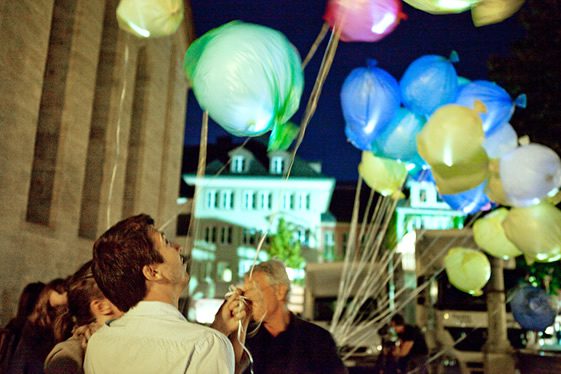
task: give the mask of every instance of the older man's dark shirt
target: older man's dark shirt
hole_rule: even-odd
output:
[[[287,329],[275,337],[270,334],[264,327],[260,328],[256,335],[247,339],[247,346],[254,358],[254,374],[275,374],[279,373],[286,374],[292,373],[305,374],[317,373],[328,374],[348,373],[338,354],[336,345],[330,333],[319,326],[303,320],[291,314],[291,318]],[[244,372],[250,374],[249,368]]]

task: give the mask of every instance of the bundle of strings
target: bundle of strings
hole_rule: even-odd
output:
[[[251,374],[253,374],[253,358],[250,352],[246,346],[242,341],[241,337],[244,332],[243,322],[239,319],[238,324],[237,336],[236,337],[243,350],[248,356],[249,361],[250,365],[249,366]],[[234,294],[238,294],[238,297],[241,302],[239,305],[239,309],[248,304],[248,298],[241,293],[241,289],[233,285],[230,285],[229,290],[224,297],[228,298]]]

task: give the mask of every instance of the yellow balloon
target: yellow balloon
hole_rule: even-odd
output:
[[[479,101],[476,106],[478,111],[458,105],[452,104],[442,106],[430,117],[425,126],[417,136],[418,151],[421,156],[431,167],[440,192],[444,194],[454,194],[466,191],[481,184],[488,177],[488,157],[483,147],[484,133],[478,110],[485,110]]]
[[[433,14],[443,14],[460,13],[466,11],[480,0],[454,0],[450,1],[434,0],[403,0],[408,4],[417,9]]]
[[[482,293],[482,289],[486,284],[490,278],[491,272],[491,266],[487,257],[480,251],[473,249],[461,247],[455,247],[449,250],[444,260],[445,269],[450,282],[453,286],[464,292],[468,293],[475,296],[480,296]]]
[[[474,239],[477,245],[491,255],[500,258],[509,258],[521,255],[522,253],[514,244],[507,239],[502,224],[508,213],[507,208],[500,208],[477,220],[474,224],[473,229]]]
[[[377,157],[371,152],[366,151],[362,153],[362,158],[358,168],[359,173],[369,187],[384,196],[390,196],[395,199],[404,198],[401,189],[407,176],[407,170],[405,164],[391,159]]]
[[[494,159],[489,161],[489,170],[488,181],[485,192],[489,199],[501,205],[512,206],[512,202],[508,198],[503,188],[502,182],[500,178],[499,169],[499,159]]]
[[[183,20],[184,16],[184,8],[182,0],[121,0],[116,11],[119,27],[123,30],[141,38],[160,37],[174,34]]]
[[[547,262],[558,261],[561,257],[561,211],[547,202],[543,202],[539,204],[523,208],[512,208],[503,222],[503,226],[507,238],[519,248],[527,259],[531,261]]]
[[[482,26],[500,22],[511,16],[521,8],[524,3],[524,0],[481,0],[471,10],[472,19],[475,26]]]

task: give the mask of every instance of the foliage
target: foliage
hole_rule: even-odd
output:
[[[490,78],[506,89],[514,97],[521,93],[526,93],[528,100],[528,107],[524,110],[516,110],[511,121],[519,136],[528,135],[531,141],[548,146],[559,154],[561,153],[561,137],[558,132],[561,125],[561,76],[559,65],[561,58],[561,30],[559,26],[559,14],[561,14],[561,0],[528,0],[519,17],[522,24],[526,31],[526,35],[512,46],[510,55],[504,57],[494,56],[489,60]]]
[[[559,261],[548,263],[543,263],[535,262],[530,265],[526,262],[523,256],[519,256],[516,260],[517,269],[521,269],[527,274],[525,278],[532,286],[543,288],[551,294],[556,295],[561,289],[561,262]]]
[[[294,236],[295,231],[282,217],[278,223],[277,231],[272,237],[268,251],[271,257],[276,258],[283,261],[287,267],[301,269],[304,265],[304,259],[301,253],[301,246],[299,241]]]

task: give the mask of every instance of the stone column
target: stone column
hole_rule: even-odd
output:
[[[507,337],[507,327],[505,297],[503,270],[503,260],[493,257],[490,259],[492,267],[491,277],[489,283],[487,297],[488,321],[488,335],[487,340],[483,349],[484,353],[484,372],[487,374],[502,374],[515,372],[515,366],[514,351]]]

